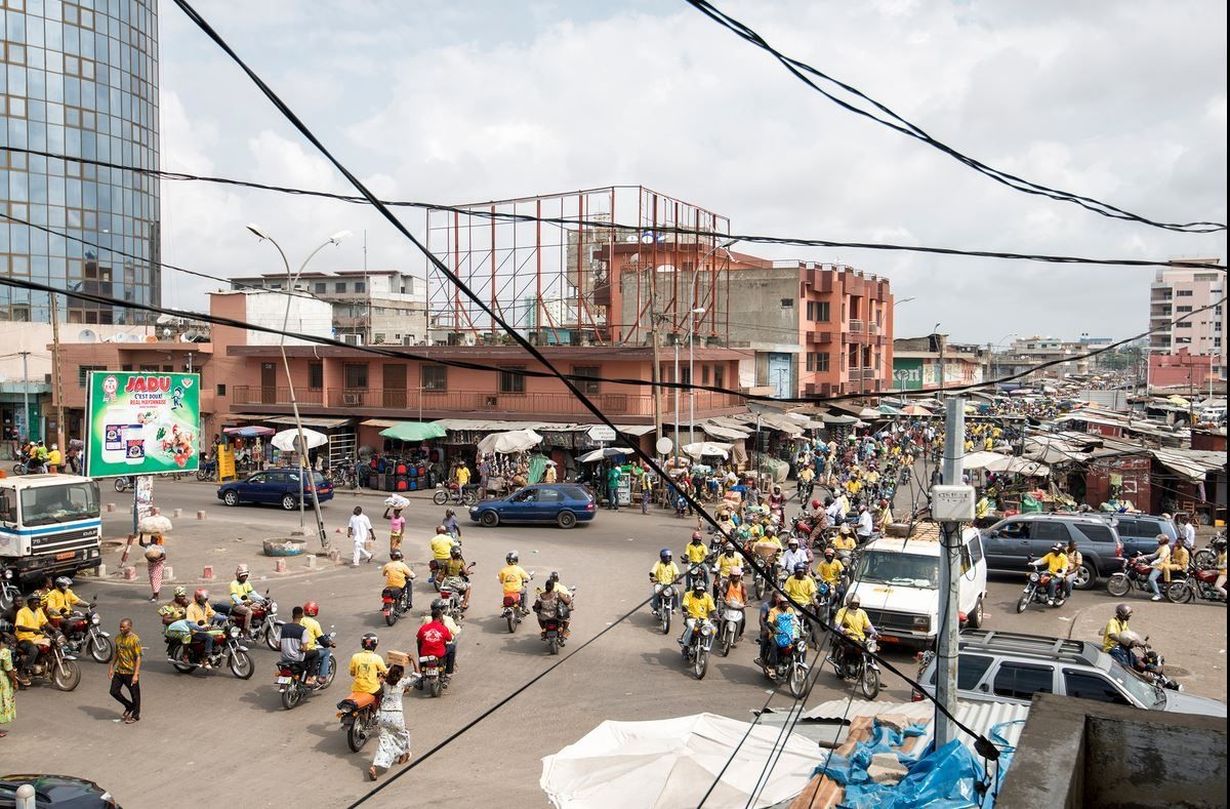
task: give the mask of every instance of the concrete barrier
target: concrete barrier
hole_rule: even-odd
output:
[[[182,517],[182,508],[174,508],[172,517],[178,518]]]
[[[286,563],[285,558],[280,558],[275,560],[275,564],[274,573],[286,573]]]
[[[312,569],[318,569],[318,557],[314,554],[308,554],[306,557],[306,564],[307,568]]]
[[[215,575],[214,570],[212,565],[205,565],[202,574],[202,578],[206,580],[211,581],[215,579]]]
[[[196,513],[196,520],[206,520],[206,512],[203,510],[198,510]]]
[[[126,566],[122,568],[122,574],[125,581],[133,581],[137,578],[135,566]]]
[[[109,502],[105,504],[105,511],[109,513],[116,511],[116,504]]]

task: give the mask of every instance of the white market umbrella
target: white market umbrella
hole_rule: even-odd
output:
[[[696,442],[682,446],[682,451],[693,458],[714,457],[728,458],[732,445],[727,443],[713,442]]]
[[[806,787],[819,760],[815,743],[793,735],[779,740],[780,728],[767,727],[706,713],[669,719],[635,722],[606,721],[572,745],[544,758],[540,786],[556,809],[669,809],[698,805],[720,772],[721,776],[704,805],[709,809],[740,809],[748,805],[760,809],[794,798]],[[780,755],[756,801],[748,802],[763,774],[764,764],[771,754]]]
[[[1008,460],[1008,456],[996,452],[986,451],[973,451],[965,454],[962,459],[963,470],[971,471],[990,468],[990,464],[997,463],[1002,463]]]
[[[1003,473],[1015,473],[1030,476],[1049,476],[1050,470],[1048,466],[1040,462],[1018,457],[1006,457],[1001,461],[992,461],[984,466],[989,471]]]
[[[294,428],[289,428],[276,433],[271,439],[272,445],[283,452],[295,452],[298,444],[298,430]],[[304,443],[309,450],[328,443],[328,437],[324,434],[314,430],[303,428]]]
[[[624,447],[606,447],[593,450],[584,454],[578,458],[578,462],[587,463],[600,461],[607,458],[623,455],[623,456],[634,454],[632,449]],[[554,465],[554,462],[547,462]]]
[[[518,430],[494,433],[485,436],[477,445],[478,451],[484,454],[496,453],[503,454],[512,454],[529,450],[542,442],[542,436],[533,430],[527,429]]]

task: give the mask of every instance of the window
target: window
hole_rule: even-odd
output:
[[[724,378],[725,368],[720,365],[715,365],[713,369],[713,383],[714,387],[723,388],[724,386]]]
[[[346,282],[335,282],[334,289],[335,293],[345,293],[347,290],[347,286]]]
[[[599,381],[586,381],[574,380],[574,384],[585,394],[595,394],[599,393]],[[601,369],[597,366],[573,366],[573,374],[577,376],[598,377]]]
[[[545,503],[554,503],[561,502],[562,498],[558,490],[549,488],[543,488],[538,490],[538,501]]]
[[[366,364],[354,363],[348,363],[344,365],[344,386],[348,389],[366,389],[368,386],[368,367]]]
[[[1031,524],[1025,521],[1019,520],[1014,520],[1006,523],[997,530],[997,533],[1005,537],[1026,539],[1030,537],[1031,533]]]
[[[8,489],[0,489],[0,521],[11,523],[17,522],[16,505],[14,497],[16,490]]]
[[[828,352],[822,352],[817,354],[816,369],[817,372],[825,372],[829,371],[830,363],[830,356]]]
[[[308,363],[308,388],[311,390],[319,390],[323,389],[323,363],[315,362]]]
[[[1097,542],[1114,543],[1115,539],[1114,534],[1108,526],[1102,525],[1096,525],[1074,524],[1079,532],[1092,541]]]
[[[815,372],[816,359],[816,355],[813,351],[806,354],[806,371],[811,372]]]
[[[1179,321],[1174,324],[1176,328],[1191,328],[1193,324],[1189,321]]]
[[[1116,704],[1130,705],[1132,704],[1110,681],[1103,677],[1085,672],[1063,669],[1066,696],[1075,698],[1088,699]]]
[[[815,319],[820,322],[830,322],[830,303],[826,301],[817,303],[817,315]]]
[[[780,300],[781,308],[786,309],[794,307],[795,300],[792,298],[782,298]]]
[[[996,695],[1008,698],[1028,701],[1037,693],[1053,693],[1053,670],[1051,666],[1006,662],[1001,665],[994,678],[993,690]]]
[[[967,654],[960,654],[958,660],[958,667],[957,686],[959,690],[974,690],[994,660],[990,656]],[[938,666],[932,673],[929,682],[935,684],[938,670]]]
[[[1193,290],[1179,290],[1175,293],[1177,297],[1192,297],[1194,293],[1193,294]]]
[[[518,372],[524,370],[524,366],[509,366],[499,372],[499,392],[509,394],[520,394],[525,392],[525,377]]]
[[[1033,524],[1032,539],[1042,542],[1062,543],[1066,545],[1070,538],[1068,531],[1063,523],[1040,521]]]
[[[709,385],[710,377],[710,367],[707,365],[702,365],[702,374],[701,385]]]
[[[362,281],[354,281],[354,287],[353,291],[356,293],[364,293],[366,290],[366,283]]]
[[[216,384],[216,395],[221,396],[227,396],[227,388],[226,384],[218,383],[220,384]]]
[[[443,391],[447,390],[447,367],[438,365],[423,365],[421,368],[421,386],[424,391]]]
[[[89,375],[90,371],[103,371],[107,370],[106,366],[100,366],[84,365],[78,367],[78,386],[84,389],[88,383]]]
[[[327,291],[327,284],[324,282],[317,282],[313,284],[313,289],[316,294],[325,294]]]
[[[1193,311],[1193,307],[1189,305],[1187,306],[1176,306],[1176,312],[1181,313],[1189,313]]]

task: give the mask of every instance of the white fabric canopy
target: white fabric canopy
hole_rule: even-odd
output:
[[[995,452],[987,451],[977,451],[964,454],[962,460],[963,470],[972,471],[987,468],[989,468],[989,464],[1006,461],[1008,456]]]
[[[490,453],[509,454],[525,451],[538,445],[542,440],[542,436],[533,430],[526,429],[494,433],[483,438],[477,445],[478,451],[486,454]]]
[[[278,432],[272,437],[271,442],[277,449],[287,452],[296,451],[298,429],[292,428]],[[304,427],[303,432],[305,444],[309,449],[321,446],[328,443],[328,437],[322,433]]]
[[[714,457],[728,458],[732,445],[728,443],[712,442],[696,442],[682,446],[682,451],[689,456],[693,458]]]
[[[604,459],[621,455],[633,455],[633,450],[626,447],[603,447],[605,448],[594,449],[578,457],[578,461],[582,463],[587,463],[596,462]]]
[[[746,806],[781,730],[777,727],[754,726],[732,761],[730,756],[748,731],[748,723],[705,713],[677,718],[637,722],[605,721],[577,742],[544,759],[540,785],[556,809],[672,809],[697,805],[714,779],[730,759],[730,764],[704,805],[709,809],[739,809]],[[793,735],[786,738],[767,783],[752,806],[761,809],[797,796],[808,783],[813,769],[822,759],[814,743]]]
[[[1050,470],[1048,466],[1040,462],[1018,457],[1002,457],[1002,460],[990,462],[984,466],[989,471],[1003,473],[1016,473],[1028,476],[1049,476]]]

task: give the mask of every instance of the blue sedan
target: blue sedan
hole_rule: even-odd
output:
[[[524,487],[507,497],[482,501],[469,509],[470,519],[486,527],[494,527],[503,522],[554,523],[562,528],[572,528],[579,522],[586,522],[594,519],[597,509],[594,497],[578,484],[537,484]]]
[[[284,509],[290,511],[298,508],[300,504],[300,488],[299,469],[273,469],[254,473],[244,480],[231,481],[223,484],[217,489],[217,497],[228,506],[236,506],[242,503],[279,504]],[[318,500],[322,503],[333,498],[333,486],[318,472],[313,472],[313,478]],[[303,501],[310,505],[313,484],[305,481],[303,485]]]

